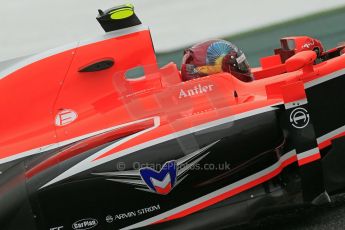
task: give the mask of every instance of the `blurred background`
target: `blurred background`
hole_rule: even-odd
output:
[[[272,54],[274,48],[279,47],[279,38],[288,35],[309,35],[321,39],[327,48],[333,47],[339,42],[345,40],[345,0],[317,0],[309,1],[291,0],[287,1],[277,0],[243,0],[239,1],[231,0],[176,0],[172,1],[150,0],[115,1],[107,0],[61,0],[57,1],[37,0],[11,0],[2,5],[0,9],[1,18],[0,23],[0,61],[36,53],[68,43],[105,33],[96,21],[97,9],[105,9],[122,3],[131,3],[135,5],[137,14],[145,24],[150,27],[156,50],[159,54],[159,62],[163,64],[172,61],[181,63],[182,49],[197,42],[212,38],[226,38],[236,44],[245,51],[252,66],[258,65],[259,57]]]

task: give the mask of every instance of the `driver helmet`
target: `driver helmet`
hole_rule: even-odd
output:
[[[242,50],[230,42],[224,40],[216,39],[215,40],[211,40],[197,44],[192,47],[185,50],[183,58],[181,67],[181,71],[182,79],[185,81],[218,73],[224,72],[228,72],[237,78],[245,82],[249,82],[253,80],[249,64]]]

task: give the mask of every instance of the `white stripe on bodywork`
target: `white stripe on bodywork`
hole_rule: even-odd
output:
[[[78,42],[71,43],[63,46],[48,50],[44,52],[34,55],[30,56],[11,65],[1,71],[0,72],[0,80],[4,78],[10,74],[26,66],[54,55],[60,53],[70,50],[73,51],[75,48],[106,40],[113,38],[122,36],[128,34],[145,30],[149,28],[142,25],[139,25],[107,33],[103,35],[96,37],[92,39],[85,40]]]
[[[151,178],[151,180],[152,184],[156,187],[162,188],[162,189],[166,188],[169,183],[171,182],[171,178],[169,173],[167,174],[166,175],[162,181],[158,180],[154,178]]]
[[[180,177],[187,172],[194,166],[199,162],[204,159],[204,158],[210,154],[210,152],[205,153],[207,154],[202,155],[193,161],[187,164],[183,164],[181,165],[181,169],[177,171],[177,176]]]
[[[63,46],[48,50],[44,52],[34,55],[30,56],[11,65],[4,69],[0,72],[0,80],[4,78],[14,72],[24,67],[46,58],[54,55],[60,53],[70,50],[72,51],[76,48],[78,47],[78,42],[74,42],[74,43],[67,44]]]
[[[11,155],[11,156],[0,159],[0,165],[3,164],[23,158],[30,156],[47,151],[55,149],[59,147],[59,145],[58,143],[54,143],[46,146],[40,147],[23,152],[17,154]]]
[[[60,175],[54,179],[43,186],[40,188],[43,188],[57,182],[77,173],[87,170],[86,168],[79,171],[77,170],[81,170],[77,167],[84,163],[82,162],[87,162],[92,165],[92,161],[96,159],[97,157],[126,142],[134,138],[152,130],[155,129],[160,126],[160,117],[156,116],[158,117],[153,117],[154,122],[153,126],[149,128],[126,137],[103,149],[94,154],[70,169]]]
[[[100,159],[96,159],[120,145],[136,137],[152,130],[158,127],[160,123],[159,117],[156,118],[154,127],[148,129],[127,137],[99,151],[82,161],[77,164],[43,186],[40,188],[43,188],[50,185],[82,172],[113,160],[120,158],[129,154],[164,142],[183,136],[217,126],[236,121],[237,120],[245,118],[259,114],[275,110],[277,109],[270,106],[269,107],[265,107],[238,114],[217,120],[193,127],[177,132],[152,140],[146,142],[123,150]]]
[[[339,128],[324,135],[318,138],[317,139],[317,143],[320,144],[344,132],[345,132],[345,126],[343,126]]]
[[[210,152],[204,154],[205,150],[206,151],[220,141],[221,140],[218,140],[208,145],[201,149],[195,151],[189,154],[188,155],[176,160],[176,167],[178,168],[177,173],[177,183],[181,182],[187,175],[183,178],[181,180],[182,174],[183,174],[189,170],[192,166],[196,164],[209,154]],[[93,175],[96,175],[108,177],[117,177],[119,178],[111,179],[106,179],[108,180],[123,183],[139,186],[147,186],[143,181],[140,172],[140,168],[135,170],[121,171],[111,172],[97,173],[93,173]],[[188,163],[187,162],[196,157],[197,158],[193,161]],[[152,192],[151,190],[147,189],[141,189],[144,191],[148,191]],[[156,173],[157,173],[161,172],[153,169]],[[155,184],[153,181],[151,183]],[[162,187],[160,188],[166,188],[164,187],[166,186]]]
[[[77,137],[64,141],[56,143],[51,144],[46,146],[40,147],[23,152],[16,154],[12,155],[12,156],[0,159],[0,164],[2,164],[6,163],[26,157],[41,153],[47,151],[55,149],[59,147],[62,147],[75,142],[94,136],[111,131],[118,129],[138,123],[145,122],[145,121],[153,119],[152,117],[148,118],[131,122],[115,126],[105,129],[87,134]]]
[[[296,156],[296,151],[292,150],[281,157],[276,163],[269,167],[261,171],[243,179],[211,193],[189,202],[185,204],[168,211],[156,216],[130,226],[123,228],[123,230],[132,229],[143,227],[164,219],[168,217],[176,214],[189,208],[193,207],[223,194],[227,192],[235,189],[256,180],[262,177],[271,173],[281,167],[284,162]]]
[[[300,153],[297,154],[297,158],[299,161],[311,156],[318,154],[320,153],[318,152],[320,152],[318,147],[317,147],[313,149],[310,149],[310,150]]]
[[[345,69],[341,69],[343,70],[340,70],[330,74],[323,77],[318,78],[314,80],[310,81],[306,83],[305,82],[304,88],[307,89],[309,88],[325,82],[333,79],[343,75],[345,74]]]
[[[216,144],[221,140],[218,140],[204,147],[189,154],[181,158],[176,160],[177,167],[182,167],[180,166],[184,167],[182,166],[191,159],[197,156],[202,154]]]
[[[302,99],[297,101],[286,103],[285,102],[285,107],[286,111],[288,109],[294,108],[299,106],[304,105],[308,103],[307,99]]]
[[[142,186],[147,187],[147,185],[140,179],[141,180],[131,179],[107,179],[108,181],[112,181],[122,183],[124,183],[136,186]]]

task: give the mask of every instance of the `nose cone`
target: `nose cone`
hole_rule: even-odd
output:
[[[0,229],[3,230],[35,230],[37,229],[35,225],[34,217],[28,197],[26,186],[24,163],[20,163],[5,171],[1,176],[0,174]]]

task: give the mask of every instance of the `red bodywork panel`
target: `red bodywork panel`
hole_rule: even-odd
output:
[[[312,84],[316,85],[332,78],[344,76],[345,58],[340,52],[344,46],[321,54],[329,56],[322,63],[316,64],[318,57],[311,46],[307,48],[308,37],[295,37],[295,48],[261,59],[261,67],[251,69],[256,81],[250,82],[243,82],[228,73],[220,73],[183,82],[176,64],[170,63],[159,69],[149,31],[141,26],[110,33],[100,38],[31,57],[0,72],[0,105],[2,109],[0,128],[0,165],[43,153],[44,160],[26,169],[24,179],[29,180],[69,159],[88,156],[44,185],[40,190],[85,170],[89,170],[119,157],[189,134],[193,134],[225,124],[232,126],[238,120],[263,113],[274,111],[274,116],[308,103],[306,89]],[[150,220],[152,224],[180,218],[210,206],[267,181],[281,173],[285,167],[297,162],[299,166],[315,163],[321,158],[320,150],[330,145],[333,139],[345,135],[345,132],[332,133],[321,139],[314,134],[307,137],[296,134],[296,138],[313,139],[314,142],[301,151],[297,147],[281,156],[278,161],[268,168],[212,193],[209,198],[192,204],[156,220]],[[171,182],[165,186],[156,188],[159,194],[168,194],[172,188]],[[286,113],[288,125],[299,117],[292,117],[293,112]],[[89,156],[85,152],[104,145],[102,149]],[[258,125],[258,129],[262,128],[259,119],[249,121]],[[243,127],[243,132],[253,132],[247,127]],[[313,39],[314,47],[322,44]],[[317,104],[321,101],[317,95]],[[272,125],[279,123],[273,120]],[[280,124],[281,129],[287,128]]]
[[[9,157],[15,154],[36,148],[45,146],[57,142],[55,130],[53,108],[59,92],[63,83],[70,64],[71,64],[75,50],[72,49],[41,60],[20,69],[12,73],[0,80],[0,90],[1,94],[0,99],[1,112],[0,135],[0,159]]]
[[[252,69],[257,81],[249,83],[242,82],[225,72],[185,82],[181,80],[180,74],[175,64],[171,63],[162,68],[158,68],[150,33],[146,28],[137,31],[120,35],[111,33],[94,42],[84,42],[76,46],[38,60],[1,76],[0,89],[1,94],[0,105],[2,109],[0,141],[0,164],[55,148],[101,133],[108,128],[152,117],[159,117],[159,127],[151,131],[149,135],[138,136],[106,153],[101,158],[136,144],[215,120],[271,105],[287,103],[280,88],[290,84],[307,82],[345,68],[345,56],[313,66],[316,55],[311,51],[302,52],[285,63],[281,63],[278,56],[268,57],[262,60],[262,68]],[[94,72],[78,72],[82,68],[103,59],[115,60],[111,68]],[[127,72],[138,67],[144,69],[144,75],[134,79],[126,77]],[[69,122],[63,123],[62,119],[69,119]]]
[[[313,51],[317,52],[319,58],[320,57],[322,56],[324,52],[324,48],[322,44],[319,40],[306,36],[296,36],[294,37],[287,37],[283,38],[280,40],[281,46],[281,48],[277,49],[275,49],[275,54],[280,56],[281,57],[281,61],[284,62],[291,57],[296,54],[303,51]]]

